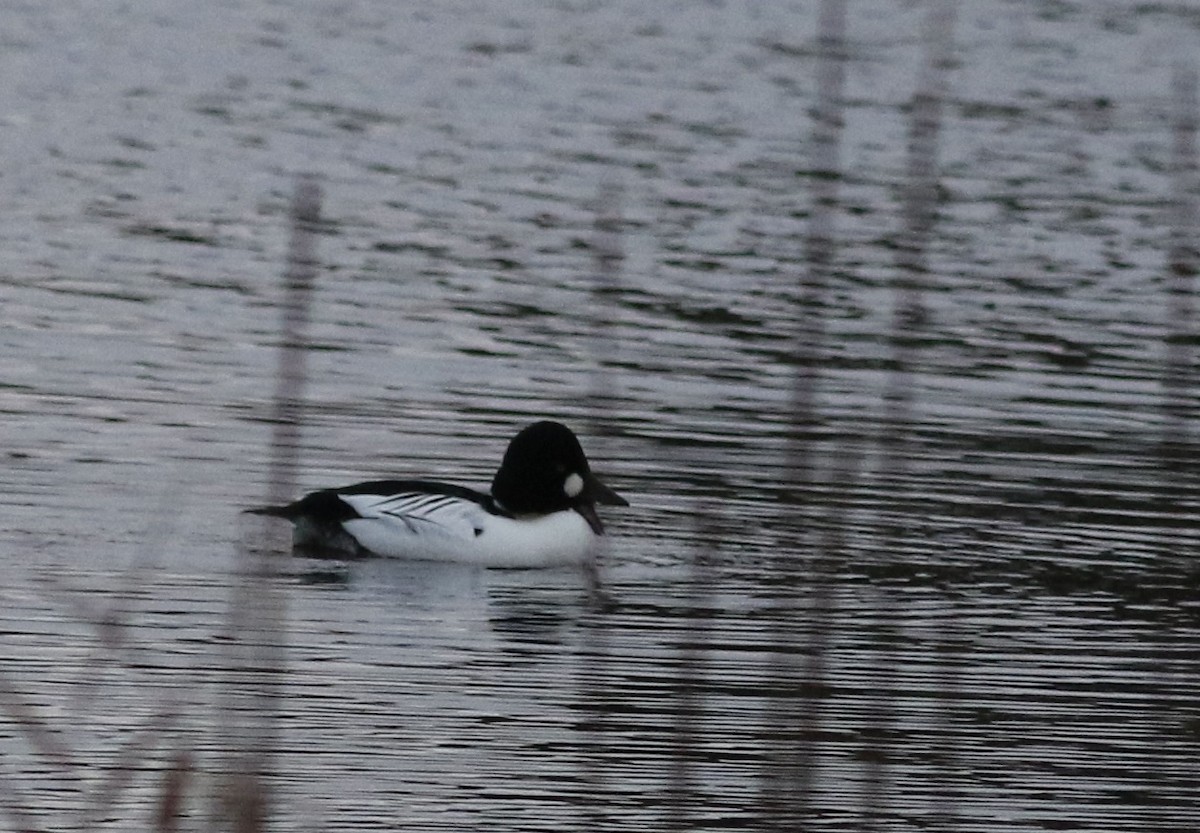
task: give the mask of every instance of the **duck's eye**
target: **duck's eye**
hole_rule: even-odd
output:
[[[566,495],[570,498],[575,498],[582,492],[584,484],[583,478],[577,473],[571,473],[564,481],[563,488]]]

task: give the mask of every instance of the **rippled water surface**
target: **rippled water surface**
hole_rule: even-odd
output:
[[[801,507],[785,502],[798,303],[811,205],[816,10],[803,2],[197,2],[10,3],[0,10],[1,239],[0,418],[6,445],[0,479],[0,799],[4,829],[153,828],[165,795],[180,798],[183,829],[213,829],[232,792],[229,757],[262,731],[273,744],[271,828],[281,830],[384,829],[1195,830],[1200,824],[1200,620],[1193,426],[1194,324],[1169,293],[1176,64],[1195,57],[1200,20],[1187,4],[961,2],[940,138],[941,197],[917,333],[891,340],[911,100],[924,59],[925,3],[851,2],[835,253]],[[574,570],[502,571],[391,562],[279,562],[277,575],[247,580],[243,551],[262,531],[237,514],[266,493],[289,195],[300,173],[316,174],[324,191],[300,488],[392,475],[486,484],[508,437],[525,422],[551,414],[577,428],[597,470],[634,504],[611,512],[599,592]],[[275,601],[284,606],[282,649],[252,627]],[[615,245],[624,257],[605,278],[596,252]],[[287,531],[271,525],[267,545],[286,551]],[[596,229],[603,215],[621,216],[617,235]]]

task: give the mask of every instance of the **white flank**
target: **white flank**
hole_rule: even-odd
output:
[[[575,511],[562,511],[539,517],[515,519],[492,515],[474,502],[444,495],[405,494],[390,496],[368,495],[340,495],[341,499],[364,517],[343,522],[343,528],[370,552],[387,557],[460,562],[500,567],[539,567],[583,562],[593,554],[597,539],[584,518]]]

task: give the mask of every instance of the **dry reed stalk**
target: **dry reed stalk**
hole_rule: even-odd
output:
[[[278,580],[278,560],[265,545],[268,538],[264,520],[251,544],[243,548],[240,574],[233,590],[228,617],[228,680],[221,709],[226,737],[222,776],[213,810],[238,833],[257,833],[267,827],[272,801],[268,780],[274,769],[278,703],[284,678],[285,596]],[[273,410],[267,504],[285,503],[296,491],[306,383],[307,328],[313,287],[317,271],[316,238],[321,226],[321,189],[312,177],[301,177],[295,186],[290,211],[291,226],[280,323],[281,337]]]
[[[820,692],[805,675],[815,672],[813,652],[820,647],[814,621],[801,622],[801,613],[809,610],[811,547],[817,481],[815,443],[819,424],[821,373],[827,350],[824,313],[837,255],[836,219],[840,207],[841,161],[846,65],[846,3],[842,0],[822,0],[818,13],[816,77],[817,97],[813,117],[810,164],[811,208],[805,243],[806,268],[795,309],[791,351],[794,371],[789,422],[785,439],[786,476],[780,502],[780,542],[770,570],[779,595],[771,610],[772,648],[767,672],[768,694],[762,731],[764,739],[763,762],[759,778],[759,805],[767,830],[794,830],[810,816],[810,796],[817,760],[813,717]]]
[[[1197,196],[1200,180],[1196,141],[1197,123],[1200,118],[1200,104],[1197,100],[1197,71],[1191,63],[1176,66],[1172,84],[1174,104],[1173,147],[1170,168],[1173,189],[1169,222],[1170,234],[1167,269],[1166,352],[1162,379],[1164,424],[1160,447],[1160,461],[1164,476],[1163,496],[1168,509],[1175,510],[1193,494],[1196,481],[1191,423],[1195,412],[1195,277],[1200,266],[1200,244],[1197,240]]]
[[[587,786],[589,800],[583,803],[582,829],[599,829],[607,822],[605,802],[609,793],[608,778],[606,774],[607,756],[600,722],[613,699],[605,679],[609,672],[610,650],[607,636],[608,618],[616,603],[603,586],[598,565],[605,555],[602,550],[583,566],[590,613],[585,623],[576,687],[582,710],[591,716],[582,735],[581,779]],[[592,245],[594,268],[591,345],[595,364],[589,395],[592,418],[588,433],[601,440],[611,431],[611,412],[616,386],[610,369],[616,350],[612,312],[612,297],[618,291],[623,254],[620,243],[622,189],[609,182],[601,187],[596,204]],[[601,444],[598,457],[606,458]]]
[[[672,831],[691,831],[701,824],[700,817],[691,810],[704,802],[704,786],[696,776],[694,762],[703,758],[705,712],[702,691],[705,685],[708,650],[714,612],[713,589],[716,584],[715,566],[721,543],[726,539],[726,529],[718,505],[710,501],[700,501],[695,510],[697,543],[692,549],[693,558],[686,596],[686,627],[680,627],[680,643],[677,659],[678,670],[673,695],[674,718],[671,730],[670,764],[664,829]]]
[[[194,770],[194,763],[191,753],[184,751],[177,751],[172,757],[170,766],[163,775],[159,800],[155,813],[154,829],[160,833],[175,833],[179,828],[179,821],[184,815],[186,798]]]
[[[621,208],[623,190],[619,184],[608,182],[601,186],[596,204],[592,245],[594,276],[591,292],[591,346],[594,364],[589,395],[591,419],[588,432],[599,441],[597,457],[607,458],[603,441],[611,432],[611,418],[618,386],[612,369],[617,353],[613,300],[620,288],[622,267],[624,256],[621,244],[622,219]],[[605,555],[607,541],[602,537],[595,557],[585,562],[583,568],[590,599],[593,605],[606,605],[612,603],[603,587],[599,567]]]
[[[890,336],[890,372],[884,396],[884,417],[879,440],[881,448],[880,480],[892,496],[889,517],[881,526],[878,557],[883,562],[900,550],[906,527],[919,515],[912,501],[912,428],[919,420],[915,412],[916,377],[920,344],[929,322],[925,298],[929,273],[928,256],[937,219],[939,195],[939,151],[944,103],[948,95],[948,77],[954,61],[953,31],[957,13],[956,0],[938,0],[929,9],[923,31],[924,62],[910,106],[906,174],[901,209],[902,230],[896,256],[896,274],[893,283],[893,311]],[[878,632],[875,695],[868,707],[864,754],[865,767],[861,830],[870,831],[885,826],[889,816],[890,748],[895,732],[889,698],[895,685],[897,661],[894,648],[902,639],[895,613],[887,608],[894,596],[877,593],[877,620],[870,625]],[[938,812],[953,814],[950,806],[942,806]]]

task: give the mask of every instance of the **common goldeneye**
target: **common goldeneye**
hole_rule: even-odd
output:
[[[629,506],[627,501],[593,475],[577,438],[568,427],[553,421],[539,421],[524,428],[510,442],[488,494],[460,486],[424,480],[381,480],[313,492],[290,504],[249,509],[248,513],[285,518],[294,524],[293,543],[296,551],[342,556],[373,556],[462,562],[501,567],[536,567],[583,562],[594,550],[603,529],[595,504]]]

